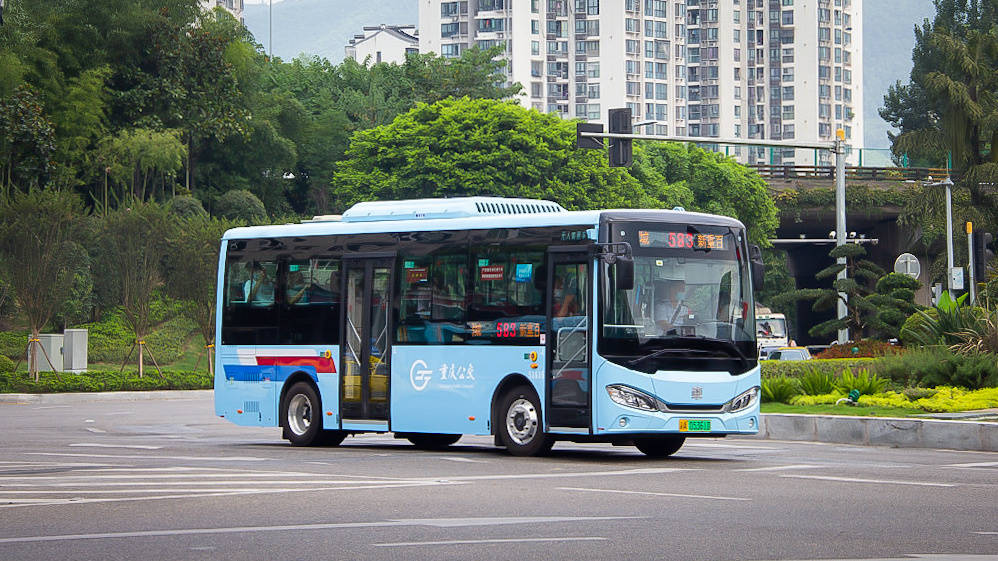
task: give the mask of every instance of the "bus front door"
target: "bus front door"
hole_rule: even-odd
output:
[[[588,252],[581,252],[576,248],[551,248],[548,255],[547,278],[548,295],[545,381],[547,390],[546,421],[548,429],[555,432],[590,433],[591,401],[590,326],[592,322],[590,306],[591,294],[591,258]]]
[[[389,332],[393,258],[344,258],[343,291],[343,312],[341,356],[342,373],[340,380],[341,417],[344,429],[352,428],[348,425],[364,425],[356,428],[388,428],[389,408],[389,367],[390,349]]]

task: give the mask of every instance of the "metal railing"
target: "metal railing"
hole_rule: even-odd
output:
[[[846,179],[852,181],[862,180],[875,181],[926,181],[931,178],[937,180],[944,178],[948,175],[955,180],[959,174],[944,168],[914,168],[846,166],[845,171]],[[749,165],[762,177],[766,179],[820,179],[833,180],[835,175],[835,165],[771,165],[753,164]]]

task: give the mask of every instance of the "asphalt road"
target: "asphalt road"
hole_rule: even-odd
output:
[[[294,449],[281,440],[278,429],[239,428],[213,416],[210,399],[127,401],[57,405],[0,403],[0,560],[224,559],[299,560],[374,559],[508,559],[737,560],[892,559],[914,554],[946,554],[932,559],[998,559],[998,453],[849,446],[730,438],[693,440],[668,460],[648,460],[628,446],[558,444],[548,458],[514,458],[491,446],[491,439],[468,437],[444,452],[423,452],[385,434],[349,438],[340,448]]]

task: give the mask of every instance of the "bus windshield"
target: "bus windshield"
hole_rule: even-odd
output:
[[[757,330],[757,336],[767,338],[783,338],[787,337],[786,320],[782,318],[760,318],[756,320]]]
[[[644,372],[672,369],[727,370],[734,374],[741,373],[755,365],[756,356],[752,293],[742,233],[726,227],[708,227],[656,225],[639,225],[627,232],[638,241],[632,244],[635,269],[633,289],[616,290],[609,270],[602,276],[604,284],[601,297],[602,324],[599,348],[601,354],[613,362]]]

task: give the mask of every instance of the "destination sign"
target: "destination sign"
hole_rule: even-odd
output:
[[[638,231],[639,247],[703,250],[724,250],[728,249],[724,234],[695,233],[676,231],[643,231]]]

